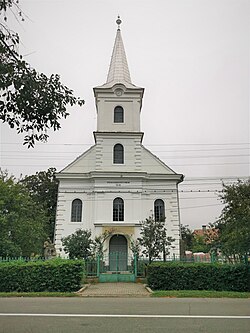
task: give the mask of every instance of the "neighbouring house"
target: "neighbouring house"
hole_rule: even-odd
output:
[[[207,225],[202,225],[202,228],[200,229],[195,229],[193,232],[194,237],[197,236],[204,237],[204,241],[206,244],[210,244],[216,240],[217,240],[218,236],[218,229],[214,228],[207,228]]]
[[[144,220],[153,214],[156,221],[165,218],[168,235],[175,239],[171,247],[171,256],[180,254],[180,224],[178,194],[178,184],[183,181],[183,175],[176,173],[163,162],[142,145],[143,135],[140,126],[140,119],[144,89],[135,85],[131,80],[120,29],[120,18],[117,22],[118,26],[106,83],[93,89],[96,103],[97,121],[97,128],[94,134],[95,144],[57,174],[59,185],[54,243],[58,255],[65,256],[60,239],[73,233],[78,229],[90,229],[94,238],[108,230],[111,234],[105,242],[106,253],[117,252],[131,254],[130,245],[131,240],[140,237],[140,222]],[[155,117],[156,109],[151,117]]]

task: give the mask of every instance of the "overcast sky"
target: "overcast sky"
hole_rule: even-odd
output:
[[[131,76],[133,83],[145,88],[141,119],[141,129],[145,133],[143,144],[177,172],[185,174],[185,180],[180,187],[181,222],[195,228],[214,221],[219,215],[223,206],[218,199],[218,192],[221,188],[221,179],[227,182],[235,179],[249,176],[250,133],[249,110],[249,86],[250,2],[246,0],[48,0],[20,0],[20,5],[26,16],[24,22],[18,22],[14,17],[9,17],[9,25],[20,34],[21,42],[20,51],[28,62],[39,71],[48,75],[55,73],[60,74],[62,82],[74,90],[75,94],[85,99],[85,104],[82,108],[76,107],[69,109],[70,117],[63,121],[61,131],[51,133],[48,144],[39,144],[33,149],[28,149],[22,146],[22,138],[3,124],[0,125],[1,135],[1,166],[17,177],[56,166],[58,172],[94,143],[92,132],[96,129],[96,112],[92,87],[105,84],[117,27],[115,23],[118,13],[122,18],[121,30]]]

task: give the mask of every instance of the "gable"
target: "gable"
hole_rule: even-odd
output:
[[[62,170],[61,169],[60,173],[87,173],[92,171],[95,169],[96,155],[96,145],[95,145],[91,147],[81,155],[78,157],[71,163]]]
[[[149,150],[142,145],[141,146],[141,154],[140,159],[141,161],[139,169],[135,169],[134,163],[131,165],[124,165],[124,172],[134,171],[146,173],[151,174],[162,174],[175,175],[176,173],[162,161]],[[59,172],[62,173],[71,173],[69,174],[87,173],[92,172],[96,170],[96,145],[94,145]],[[110,170],[117,171],[117,165],[109,165],[100,169],[103,171],[112,171]],[[118,166],[119,170],[121,171],[121,166]]]
[[[146,148],[142,145],[141,147],[142,149],[141,153],[142,165],[142,170],[143,172],[152,173],[174,174],[177,174],[169,167],[156,156],[152,153]]]

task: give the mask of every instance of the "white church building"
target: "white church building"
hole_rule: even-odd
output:
[[[170,249],[170,255],[180,256],[180,223],[178,193],[178,185],[183,179],[183,175],[176,173],[163,162],[142,145],[143,135],[140,126],[140,119],[144,89],[133,84],[131,80],[120,29],[121,20],[117,18],[118,27],[106,83],[93,89],[96,104],[97,120],[97,128],[94,134],[95,144],[56,175],[59,181],[58,199],[54,242],[58,256],[65,256],[62,246],[61,239],[73,233],[78,229],[86,229],[91,230],[93,238],[102,234],[106,231],[112,232],[105,242],[106,254],[119,250],[131,255],[130,240],[140,238],[140,222],[153,215],[156,221],[164,218],[168,234],[175,239]]]

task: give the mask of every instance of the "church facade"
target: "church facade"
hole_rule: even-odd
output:
[[[131,255],[130,242],[140,237],[140,222],[153,215],[155,220],[165,219],[168,235],[175,239],[170,250],[171,256],[180,254],[180,225],[178,191],[178,185],[183,179],[183,175],[176,173],[163,162],[142,145],[143,137],[140,126],[140,119],[144,89],[133,84],[131,80],[125,52],[120,29],[120,18],[117,21],[118,27],[106,83],[94,88],[97,117],[97,129],[94,133],[95,144],[69,165],[57,174],[59,181],[56,223],[54,242],[58,256],[65,256],[62,246],[61,239],[73,233],[78,229],[86,229],[91,230],[93,238],[109,231],[110,235],[105,242],[105,247],[107,254],[116,251],[121,251]]]

